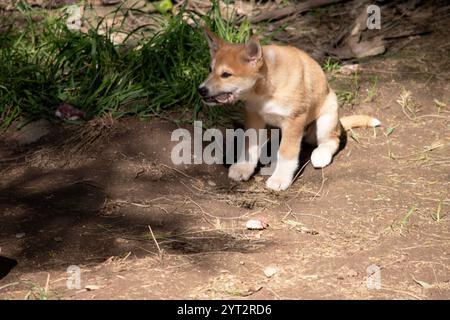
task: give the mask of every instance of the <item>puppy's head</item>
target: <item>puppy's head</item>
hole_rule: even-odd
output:
[[[226,104],[233,103],[244,97],[245,94],[253,89],[257,80],[261,77],[261,69],[264,64],[262,48],[257,37],[253,36],[247,44],[231,44],[216,36],[206,28],[205,33],[210,48],[211,58],[210,73],[207,78],[200,86],[198,91],[205,103],[209,105]]]

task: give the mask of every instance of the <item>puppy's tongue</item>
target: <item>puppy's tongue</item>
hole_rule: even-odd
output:
[[[231,103],[233,100],[233,95],[230,93],[224,93],[215,97],[216,100],[221,103]]]

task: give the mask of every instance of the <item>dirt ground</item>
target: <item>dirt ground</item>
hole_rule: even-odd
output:
[[[324,170],[316,170],[309,164],[287,192],[271,193],[264,188],[266,177],[256,175],[247,183],[234,183],[227,179],[227,169],[221,165],[173,165],[169,154],[175,143],[169,140],[176,125],[166,120],[99,119],[83,128],[40,121],[29,125],[20,131],[11,128],[2,136],[0,146],[0,299],[361,299],[450,299],[450,136],[449,131],[450,109],[450,49],[446,26],[440,31],[416,38],[399,52],[369,59],[360,64],[359,85],[354,89],[354,77],[330,73],[332,87],[353,91],[358,99],[342,106],[342,114],[369,114],[381,119],[383,127],[375,129],[355,129],[349,133],[345,147]],[[67,289],[68,269],[73,264],[81,269],[81,288]],[[261,231],[247,230],[244,223],[251,218],[265,219],[270,226]],[[367,286],[376,267],[379,271],[381,289]],[[302,158],[308,159],[307,146]]]

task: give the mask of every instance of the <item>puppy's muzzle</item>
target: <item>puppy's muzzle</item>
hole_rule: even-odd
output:
[[[234,102],[234,97],[233,93],[229,92],[223,92],[213,96],[209,95],[209,91],[207,87],[203,86],[202,86],[198,88],[199,95],[201,96],[203,101],[207,103],[226,104],[230,104]]]

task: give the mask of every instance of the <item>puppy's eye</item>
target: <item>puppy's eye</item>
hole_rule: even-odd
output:
[[[221,75],[222,78],[228,78],[232,76],[232,74],[227,72],[223,72]]]

